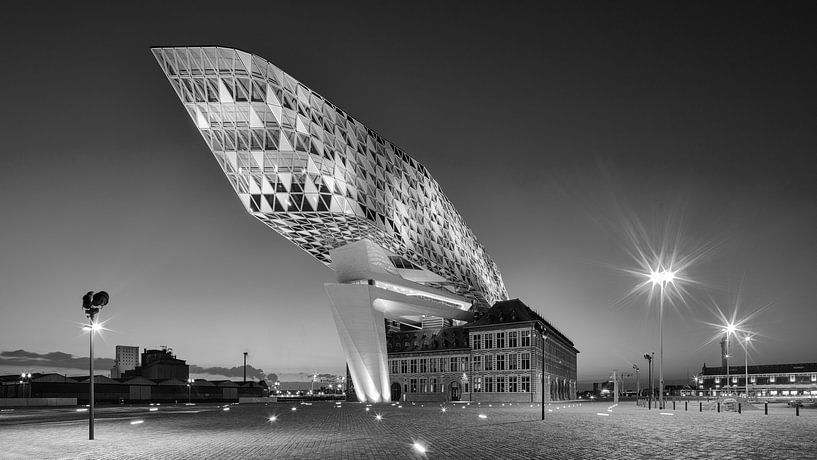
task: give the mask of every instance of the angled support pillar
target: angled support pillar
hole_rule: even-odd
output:
[[[387,402],[391,400],[385,331],[384,314],[374,308],[370,286],[363,284],[326,284],[325,288],[330,300],[331,308],[341,343],[358,398],[361,402]]]

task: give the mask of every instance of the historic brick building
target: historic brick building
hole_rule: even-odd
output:
[[[387,337],[392,399],[408,401],[445,401],[458,400],[512,402],[538,402],[542,400],[542,383],[545,387],[544,401],[574,399],[576,394],[576,358],[578,351],[567,337],[518,299],[496,302],[493,307],[477,315],[473,321],[460,326],[390,332]]]

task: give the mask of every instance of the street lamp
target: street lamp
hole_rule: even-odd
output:
[[[640,396],[640,382],[639,367],[635,364],[632,365],[632,366],[636,373],[636,398],[638,402],[638,400]]]
[[[728,323],[722,330],[725,334],[725,353],[724,355],[726,367],[726,375],[727,395],[731,394],[730,393],[730,388],[731,384],[730,379],[730,372],[728,360],[730,356],[729,353],[729,338],[731,334],[735,334],[737,329],[734,323]]]
[[[27,396],[30,400],[31,396],[31,382],[32,374],[29,372],[22,372],[21,374],[21,378],[20,383],[27,386]]]
[[[749,389],[748,366],[748,357],[749,343],[751,340],[751,336],[746,335],[744,340],[745,342],[744,346],[745,348],[745,376],[746,398],[748,402],[749,396]]]
[[[653,388],[652,369],[652,362],[654,353],[644,353],[644,357],[648,362],[648,371],[649,385],[650,391],[648,399],[648,407],[652,408],[651,407],[651,400],[653,396],[654,392]]]
[[[82,298],[82,307],[86,315],[91,322],[82,329],[89,331],[90,354],[89,363],[90,361],[89,370],[90,375],[89,384],[89,440],[94,440],[94,367],[93,362],[94,358],[93,349],[93,341],[94,333],[103,327],[94,319],[101,309],[101,308],[108,304],[109,298],[108,292],[100,291],[96,293],[89,291]]]
[[[655,270],[650,270],[649,279],[652,284],[660,286],[659,305],[659,408],[664,410],[664,389],[663,366],[664,361],[663,356],[663,314],[665,294],[665,290],[668,283],[672,283],[675,279],[675,271],[664,269],[660,266]]]
[[[541,371],[542,369],[541,388],[541,419],[544,420],[545,414],[545,404],[544,406],[545,398],[545,367],[546,363],[545,358],[548,333],[547,329],[544,329],[541,336],[543,340],[542,343],[542,364]]]
[[[195,380],[193,378],[189,378],[187,379],[188,395],[188,404],[190,404],[192,403],[191,399],[191,395],[192,385],[193,384]]]

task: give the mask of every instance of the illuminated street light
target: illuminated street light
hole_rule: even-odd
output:
[[[90,324],[83,328],[83,330],[88,330],[90,347],[89,370],[90,377],[89,382],[89,398],[90,402],[89,407],[89,440],[94,440],[94,369],[93,362],[94,358],[93,349],[93,338],[95,333],[103,328],[101,324],[95,321],[95,317],[103,307],[107,305],[109,301],[109,294],[103,290],[96,293],[89,291],[82,298],[82,307],[86,315],[90,319]]]
[[[190,404],[192,403],[191,399],[191,395],[192,385],[193,384],[195,380],[193,378],[189,378],[187,379],[188,395],[188,404]]]
[[[674,283],[676,273],[670,269],[664,269],[659,265],[656,269],[652,270],[648,277],[653,286],[660,286],[659,303],[659,393],[659,408],[664,410],[664,389],[663,366],[664,362],[663,355],[663,316],[664,302],[666,295],[665,291],[668,284]]]
[[[744,346],[745,350],[745,377],[746,397],[747,401],[749,398],[749,389],[748,366],[748,359],[749,343],[751,340],[751,336],[747,335],[745,337],[745,342]]]
[[[730,356],[729,351],[729,337],[737,332],[737,328],[734,323],[730,322],[724,327],[723,327],[722,331],[725,335],[725,347],[726,347],[724,355],[726,367],[726,381],[727,395],[731,394],[731,390],[730,373],[729,364],[728,360]]]
[[[21,378],[20,383],[24,385],[27,385],[27,397],[31,399],[31,382],[32,374],[29,372],[22,372],[21,374]]]

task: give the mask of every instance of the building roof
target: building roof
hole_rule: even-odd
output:
[[[538,322],[543,324],[548,331],[549,335],[554,335],[558,337],[575,349],[573,342],[538,314],[538,313],[531,309],[519,299],[514,299],[496,302],[492,307],[479,318],[474,321],[469,323],[464,326],[469,328],[523,322]]]
[[[748,374],[771,374],[794,373],[817,373],[817,363],[795,363],[791,364],[770,364],[752,365],[748,366]],[[704,364],[701,371],[702,375],[726,375],[724,366],[712,367],[708,367]],[[738,376],[743,375],[746,371],[745,366],[729,366],[730,374]]]
[[[408,331],[392,332],[387,335],[387,352],[445,351],[444,350],[464,349],[469,347],[469,342],[467,330],[463,327],[450,327],[439,329],[428,329]]]

